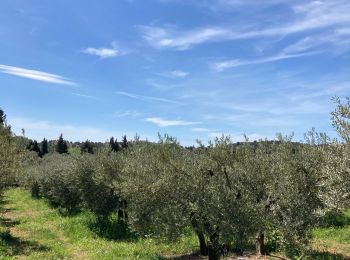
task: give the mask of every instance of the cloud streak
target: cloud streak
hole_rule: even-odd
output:
[[[213,42],[248,39],[266,37],[283,36],[321,29],[338,27],[340,26],[346,28],[350,25],[350,2],[343,0],[336,0],[332,1],[314,1],[307,3],[300,4],[292,6],[288,6],[292,13],[292,21],[281,25],[272,27],[253,24],[247,25],[250,27],[236,26],[208,26],[200,27],[189,30],[182,31],[173,26],[140,26],[139,28],[144,39],[152,46],[159,49],[165,49],[186,50],[195,45]]]
[[[119,111],[114,113],[113,116],[115,118],[119,118],[126,117],[133,118],[138,117],[142,115],[143,114],[139,112],[134,110],[128,110],[126,111]]]
[[[194,127],[196,128],[193,128],[189,129],[193,132],[203,132],[201,133],[216,132],[220,130],[213,130],[206,128]]]
[[[233,33],[227,28],[213,27],[199,28],[190,31],[180,32],[170,27],[140,26],[143,38],[152,46],[159,49],[164,48],[173,48],[179,50],[185,50],[189,48],[194,45],[201,44],[206,42],[223,40],[231,37],[227,37]]]
[[[180,120],[169,120],[163,119],[159,117],[151,117],[149,118],[145,118],[145,120],[144,121],[153,123],[159,127],[179,126],[185,126],[201,124],[201,122],[184,121]]]
[[[188,76],[189,74],[190,73],[180,70],[174,70],[170,72],[170,76],[174,78],[183,78]]]
[[[40,71],[36,70],[33,70],[17,67],[0,64],[0,72],[30,79],[49,83],[74,86],[74,85],[78,85],[70,80],[59,75],[54,74]]]
[[[157,101],[165,103],[176,104],[182,104],[181,102],[164,98],[148,96],[135,94],[121,91],[117,91],[119,92],[114,92],[118,95],[124,96],[129,98],[139,100],[151,102],[149,101]]]
[[[220,61],[222,62],[215,62],[210,64],[213,69],[217,71],[223,71],[227,69],[242,66],[255,64],[259,64],[272,62],[282,60],[300,57],[304,56],[308,56],[317,54],[320,52],[303,52],[305,53],[291,54],[284,54],[282,53],[274,56],[266,57],[260,59],[250,60],[237,60],[239,59]]]
[[[73,91],[72,95],[74,95],[80,97],[91,99],[97,99],[94,97],[89,95],[78,93],[74,93]]]
[[[84,49],[80,52],[94,56],[97,56],[104,59],[105,58],[109,58],[114,57],[120,54],[120,53],[117,49],[113,48],[96,48],[91,47]]]

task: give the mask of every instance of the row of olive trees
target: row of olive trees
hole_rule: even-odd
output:
[[[16,180],[16,176],[18,172],[21,159],[23,152],[20,147],[11,130],[11,127],[7,124],[6,120],[6,116],[3,110],[0,109],[0,193],[6,187],[15,184]]]
[[[122,191],[130,202],[130,225],[140,233],[151,233],[176,238],[190,226],[198,236],[202,255],[208,253],[211,259],[217,259],[223,246],[232,244],[241,250],[247,242],[255,237],[258,254],[264,254],[264,233],[279,233],[279,244],[283,246],[306,244],[310,229],[316,224],[321,212],[324,211],[324,204],[319,195],[324,192],[320,189],[322,158],[319,146],[293,144],[290,140],[282,137],[276,142],[261,141],[255,147],[248,143],[236,147],[228,137],[222,137],[206,148],[202,147],[193,152],[181,148],[174,140],[167,138],[161,140],[160,144],[146,144],[136,145],[125,157]]]
[[[36,158],[31,161],[23,182],[32,189],[33,195],[46,197],[52,204],[64,208],[70,213],[82,209],[90,209],[100,218],[107,218],[113,213],[118,213],[119,221],[125,221],[132,230],[143,235],[164,236],[174,240],[190,229],[197,235],[202,254],[209,254],[209,259],[218,259],[222,250],[235,248],[240,252],[250,241],[255,241],[258,254],[266,254],[264,244],[265,237],[285,250],[307,244],[311,228],[318,224],[320,217],[332,210],[341,210],[350,206],[350,188],[349,125],[349,103],[342,104],[339,100],[337,108],[332,115],[335,128],[341,135],[345,142],[331,141],[325,134],[318,134],[313,131],[307,134],[305,143],[293,143],[290,137],[278,136],[277,141],[261,141],[253,145],[248,142],[236,146],[228,136],[217,139],[207,147],[201,145],[196,149],[188,150],[180,146],[175,139],[166,136],[161,138],[158,143],[143,142],[138,140],[131,143],[128,148],[116,153],[106,146],[94,154],[68,155],[52,154],[41,159]]]
[[[66,210],[68,214],[73,214],[84,208],[90,210],[96,214],[98,218],[106,218],[121,206],[120,185],[120,160],[116,153],[112,152],[106,148],[100,150],[94,155],[88,153],[71,155],[63,154],[49,154],[43,158],[39,158],[34,155],[27,161],[25,174],[20,182],[25,187],[30,188],[34,197],[46,197],[52,205]]]
[[[127,221],[131,229],[142,235],[165,236],[171,239],[176,239],[190,228],[197,234],[202,254],[209,254],[211,259],[217,259],[224,245],[242,249],[252,238],[257,240],[257,253],[264,254],[264,236],[273,233],[278,235],[279,245],[301,244],[307,241],[310,228],[314,226],[325,205],[319,195],[323,193],[320,184],[322,179],[323,149],[321,145],[296,145],[288,139],[280,137],[279,141],[273,142],[263,141],[254,146],[248,143],[236,147],[228,136],[218,139],[208,147],[200,147],[194,150],[183,149],[173,138],[164,137],[157,143],[137,141],[122,152],[115,153],[106,147],[94,154],[70,155],[51,154],[41,159],[37,157],[28,169],[25,182],[32,189],[33,195],[46,197],[53,205],[63,207],[70,213],[84,208],[92,211],[100,218],[105,218],[118,211],[119,221]]]

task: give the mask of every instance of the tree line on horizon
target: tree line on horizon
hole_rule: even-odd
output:
[[[73,142],[69,142],[63,138],[63,134],[61,134],[57,140],[52,140],[48,141],[45,137],[39,144],[36,140],[34,140],[21,136],[22,146],[24,146],[27,150],[35,152],[40,157],[42,157],[49,153],[55,152],[61,154],[69,154],[71,149],[71,152],[76,153],[80,151],[82,153],[88,153],[93,154],[97,150],[102,147],[105,143],[99,142],[93,142],[89,140],[82,142],[77,141]],[[127,147],[128,143],[127,137],[128,136],[124,135],[121,142],[118,142],[113,136],[109,140],[109,144],[112,150],[116,152]]]
[[[51,205],[71,214],[86,210],[93,212],[99,222],[118,221],[119,227],[137,236],[160,237],[174,240],[191,231],[198,237],[199,252],[203,255],[209,255],[209,259],[219,259],[222,253],[228,251],[242,253],[253,241],[257,255],[263,255],[272,250],[283,251],[289,256],[297,255],[302,256],[309,241],[311,229],[322,224],[323,218],[329,214],[336,214],[350,207],[350,102],[348,97],[343,103],[340,99],[333,99],[337,107],[331,114],[334,129],[339,133],[341,140],[332,139],[323,133],[317,133],[314,129],[306,134],[304,143],[294,143],[291,136],[278,135],[275,141],[244,142],[237,145],[227,136],[223,136],[206,145],[200,144],[197,148],[187,149],[181,146],[173,136],[160,136],[158,142],[143,141],[137,139],[119,143],[112,137],[109,142],[90,149],[86,142],[80,144],[78,152],[69,152],[67,143],[62,136],[55,142],[56,151],[40,156],[37,148],[33,150],[20,148],[19,139],[14,136],[6,122],[5,114],[0,109],[0,165],[2,189],[12,185],[19,185],[31,191],[34,198],[45,198]]]

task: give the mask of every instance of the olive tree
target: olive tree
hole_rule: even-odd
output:
[[[319,196],[321,189],[319,184],[320,170],[322,166],[319,162],[318,152],[313,157],[309,150],[316,148],[310,146],[291,143],[291,140],[280,140],[275,146],[271,154],[271,164],[270,177],[267,186],[271,203],[270,204],[271,224],[280,232],[286,249],[291,245],[303,245],[308,242],[311,228],[316,225],[319,217],[319,212],[324,206]]]
[[[243,244],[244,240],[255,235],[257,254],[264,254],[264,237],[266,233],[278,232],[284,245],[296,245],[305,244],[308,240],[308,236],[311,228],[316,225],[319,217],[319,211],[325,206],[319,196],[322,191],[320,185],[321,175],[320,170],[323,164],[322,153],[322,146],[296,144],[292,142],[292,137],[283,137],[279,135],[276,141],[260,141],[256,143],[245,142],[241,145],[234,145],[228,137],[216,140],[209,150],[209,155],[215,163],[213,170],[213,176],[220,176],[214,183],[221,183],[221,192],[217,194],[222,196],[218,210],[222,213],[221,217],[217,216],[217,223],[222,231],[221,236],[227,240],[232,241],[238,246]]]
[[[206,247],[203,232],[202,218],[205,207],[200,204],[205,204],[204,197],[206,182],[209,175],[207,169],[209,169],[207,160],[202,160],[201,156],[183,148],[174,139],[167,137],[160,139],[159,144],[146,142],[136,142],[129,149],[125,150],[126,154],[124,158],[123,192],[130,201],[130,224],[132,228],[142,234],[162,235],[172,239],[176,239],[189,227],[193,227],[199,238],[202,252],[206,251]]]
[[[345,143],[350,144],[350,97],[346,97],[344,102],[341,101],[339,97],[334,97],[333,100],[336,106],[335,110],[331,113],[332,124],[334,128],[338,133]]]
[[[69,214],[76,212],[80,209],[81,199],[81,193],[78,186],[79,182],[78,176],[74,174],[75,164],[74,157],[64,154],[62,155],[54,153],[46,156],[37,163],[33,163],[32,167],[28,167],[27,174],[32,174],[31,178],[26,177],[31,180],[32,190],[38,186],[39,188],[38,195],[42,196],[48,199],[52,205],[66,209]]]
[[[252,151],[242,149],[237,155],[233,149],[232,142],[228,139],[217,140],[213,145],[208,148],[203,147],[193,150],[184,149],[172,138],[166,137],[160,139],[158,144],[143,142],[136,144],[129,150],[125,160],[123,192],[127,195],[130,201],[131,215],[130,225],[141,234],[165,235],[170,238],[176,238],[184,232],[187,228],[191,227],[198,237],[202,255],[208,253],[210,259],[218,259],[223,244],[232,240],[241,242],[245,240],[257,230],[260,225],[259,210],[256,200],[258,191],[253,189],[257,180],[250,178],[244,166],[253,166],[249,163],[237,164],[237,156],[249,158]]]
[[[322,170],[323,177],[321,181],[321,184],[324,191],[322,198],[328,209],[337,211],[346,209],[350,207],[350,128],[350,99],[348,96],[343,102],[340,98],[336,97],[333,100],[336,106],[335,110],[331,113],[332,125],[342,139],[330,141],[324,153],[325,161],[324,167]]]
[[[219,206],[215,211],[221,215],[213,216],[221,236],[221,242],[227,243],[231,241],[236,248],[242,251],[248,239],[260,230],[264,222],[263,212],[265,207],[263,201],[267,199],[264,188],[265,182],[265,172],[262,168],[264,164],[256,159],[254,146],[247,142],[242,145],[236,146],[229,137],[224,136],[215,140],[209,147],[208,154],[214,164],[211,170],[213,175],[211,182],[215,187],[214,197],[218,196],[218,203],[214,204]]]
[[[6,117],[3,111],[0,108],[0,191],[7,186],[16,183],[16,176],[19,170],[20,161],[24,151],[19,147],[17,140],[14,136],[11,130],[10,126],[7,125],[6,121]]]
[[[121,171],[120,154],[115,153],[111,153],[111,151],[105,147],[94,155],[88,154],[83,154],[75,159],[75,167],[74,174],[79,178],[78,185],[81,192],[81,197],[84,207],[90,210],[96,214],[99,219],[106,218],[118,209],[122,207],[121,204],[122,199],[120,193],[120,175]],[[125,213],[119,216],[120,220],[125,217]]]

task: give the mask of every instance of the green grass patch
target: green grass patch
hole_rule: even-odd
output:
[[[97,223],[93,215],[88,212],[83,212],[74,216],[62,216],[57,209],[51,208],[45,200],[33,199],[28,192],[22,189],[18,188],[7,190],[4,195],[4,199],[0,233],[0,259],[13,259],[19,257],[24,257],[28,259],[116,259],[158,259],[165,255],[182,254],[189,254],[198,249],[196,237],[192,235],[188,235],[181,238],[178,242],[170,243],[161,239],[141,238],[127,234],[124,228],[111,223],[105,223],[111,230]],[[116,229],[116,234],[129,239],[120,239],[112,236],[112,229]]]
[[[324,251],[331,252],[335,254],[340,254],[350,260],[350,209],[347,212],[339,214],[334,214],[327,217],[325,224],[321,227],[314,229],[312,233],[313,239],[313,247],[319,251]]]

